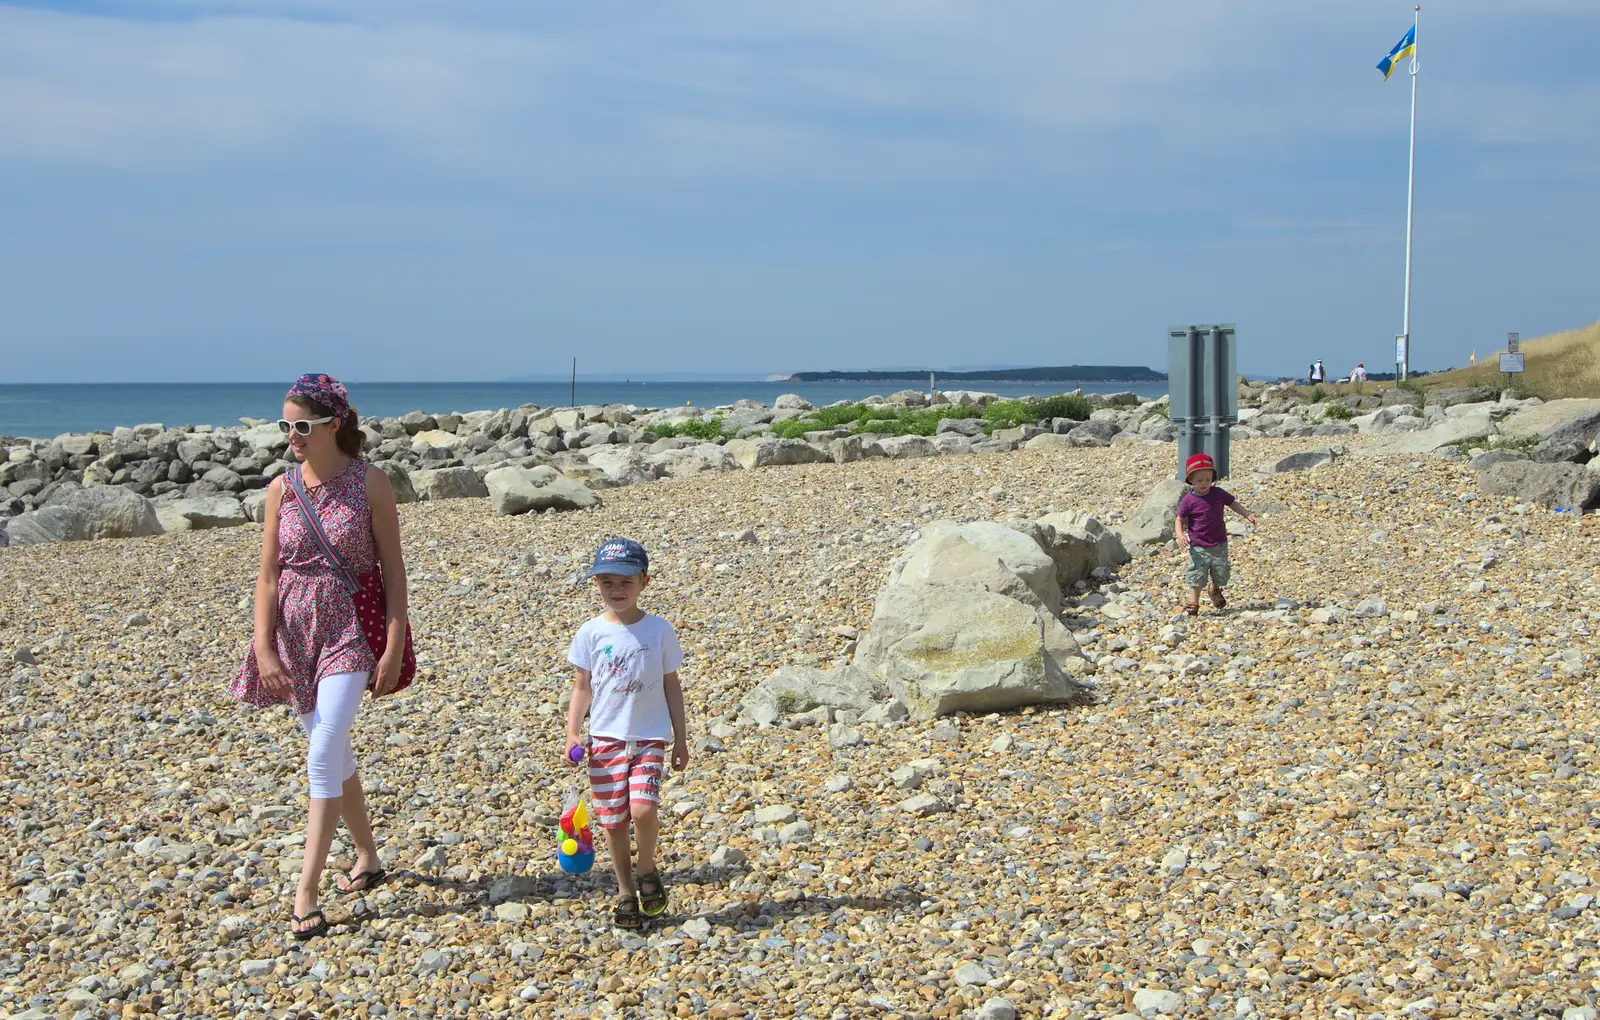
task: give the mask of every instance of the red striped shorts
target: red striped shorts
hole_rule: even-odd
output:
[[[592,743],[588,761],[593,804],[598,821],[605,828],[612,829],[626,826],[630,819],[630,802],[659,803],[659,792],[664,769],[665,741],[619,741],[596,737]]]

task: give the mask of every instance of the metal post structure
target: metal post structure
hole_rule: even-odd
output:
[[[1229,475],[1229,450],[1232,426],[1237,424],[1236,326],[1231,323],[1212,325],[1193,325],[1169,328],[1169,416],[1178,433],[1177,478],[1183,478],[1183,465],[1190,456],[1199,452],[1209,453],[1216,465],[1219,480]]]
[[[575,389],[576,391],[576,368],[577,360],[575,356],[572,361],[571,390],[571,406],[576,408]]]
[[[1403,330],[1404,343],[1397,349],[1401,359],[1396,371],[1400,381],[1407,378],[1409,367],[1409,353],[1411,298],[1415,158],[1417,77],[1418,71],[1418,33],[1420,21],[1420,3],[1414,7],[1413,49],[1409,71],[1412,87],[1410,122],[1410,148],[1408,174]]]

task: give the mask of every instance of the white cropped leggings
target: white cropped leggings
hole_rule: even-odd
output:
[[[356,774],[356,765],[350,734],[366,688],[369,674],[362,672],[330,675],[318,682],[315,711],[298,716],[309,738],[307,765],[311,799],[333,799],[341,796],[343,783]]]

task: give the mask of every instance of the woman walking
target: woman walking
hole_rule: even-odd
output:
[[[336,883],[340,894],[357,894],[372,888],[384,879],[349,733],[366,689],[378,697],[407,684],[415,670],[407,622],[407,590],[396,503],[388,478],[361,458],[363,436],[343,385],[325,374],[303,375],[289,390],[278,425],[286,435],[297,466],[273,480],[267,491],[263,541],[256,590],[252,647],[228,693],[255,706],[292,705],[309,739],[306,764],[311,796],[302,867],[291,913],[291,933],[301,941],[326,933],[329,924],[319,905],[320,879],[341,817],[357,850],[353,869]]]

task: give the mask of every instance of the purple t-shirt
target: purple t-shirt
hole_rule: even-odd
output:
[[[1177,514],[1187,522],[1188,534],[1193,545],[1211,547],[1224,544],[1228,541],[1225,522],[1225,510],[1236,503],[1235,498],[1225,490],[1217,486],[1212,486],[1203,497],[1192,490],[1186,493],[1180,501]]]

